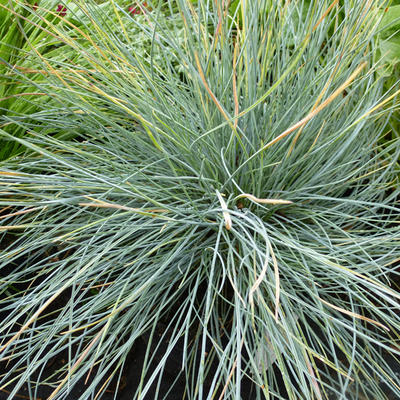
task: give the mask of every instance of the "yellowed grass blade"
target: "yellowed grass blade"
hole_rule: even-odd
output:
[[[62,288],[61,288],[48,299],[33,315],[20,329],[15,335],[11,338],[1,347],[0,348],[0,354],[12,343],[19,338],[22,333],[30,326],[47,307],[65,290],[66,286],[65,284]]]
[[[220,112],[233,130],[236,130],[229,117],[224,110],[222,106],[210,88],[207,82],[199,60],[197,52],[194,53],[195,59],[198,71],[203,84],[210,96],[212,100]]]
[[[48,400],[52,400],[62,388],[69,378],[71,373],[75,371],[86,357],[89,352],[101,336],[102,332],[105,327],[103,327],[98,333],[78,359],[72,367],[70,371],[61,382],[57,388],[52,392],[48,399]]]
[[[81,206],[90,207],[104,208],[108,208],[119,209],[127,211],[132,211],[137,213],[144,214],[159,213],[168,212],[168,210],[164,209],[146,209],[134,208],[116,204],[108,203],[101,204],[97,203],[77,203]]]
[[[21,225],[10,225],[0,226],[0,231],[13,230],[24,229],[32,225],[27,224],[23,224]]]
[[[360,319],[380,327],[387,331],[390,331],[390,329],[381,323],[372,319],[356,313],[350,311],[334,305],[318,297],[320,301],[333,309],[334,309],[344,314],[348,315],[357,319]]]
[[[269,204],[273,205],[282,204],[292,204],[293,202],[288,200],[276,199],[268,199],[258,198],[251,194],[244,193],[236,197],[235,199],[242,198],[247,198],[255,202],[262,204]]]
[[[314,33],[317,28],[329,13],[332,9],[338,2],[340,0],[334,0],[321,17],[315,25],[312,30]]]
[[[236,129],[238,124],[239,104],[238,100],[237,87],[236,65],[237,61],[237,55],[239,46],[238,45],[238,37],[236,40],[233,57],[233,88],[234,108],[234,117],[235,115],[234,128]]]
[[[5,215],[0,216],[0,219],[8,218],[8,217],[21,215],[38,210],[46,208],[47,207],[36,207],[32,208],[15,212]]]
[[[4,171],[0,171],[0,175],[11,176],[22,176],[25,174],[14,172]]]
[[[322,400],[322,396],[317,380],[315,376],[314,370],[308,359],[307,358],[305,359],[307,366],[307,368],[311,376],[312,383],[316,394],[318,399],[318,400]]]
[[[294,131],[303,126],[313,118],[327,106],[343,92],[353,81],[365,67],[368,64],[364,61],[350,76],[347,80],[322,103],[305,117],[295,124],[293,125],[278,136],[272,140],[262,147],[259,151],[262,151],[270,147],[284,138]]]

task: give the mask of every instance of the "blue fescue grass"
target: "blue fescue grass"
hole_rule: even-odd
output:
[[[30,154],[1,163],[1,230],[15,239],[0,255],[2,308],[6,315],[0,330],[2,359],[15,361],[0,381],[13,397],[26,381],[33,393],[49,360],[67,350],[68,359],[53,387],[52,399],[63,399],[80,378],[91,375],[81,400],[103,394],[111,377],[118,376],[135,341],[147,331],[151,334],[135,399],[144,399],[152,385],[159,388],[167,359],[181,339],[184,343],[181,372],[186,381],[185,396],[190,399],[240,399],[243,380],[253,381],[256,399],[387,399],[384,389],[400,395],[394,369],[386,363],[386,355],[399,356],[399,334],[397,266],[400,256],[398,165],[399,141],[395,137],[383,148],[379,145],[390,111],[397,108],[395,91],[385,96],[375,56],[377,43],[375,34],[385,1],[320,1],[286,2],[277,0],[241,1],[232,13],[226,1],[167,1],[168,7],[152,1],[140,20],[114,1],[107,13],[92,2],[73,2],[87,20],[85,32],[50,23],[48,27],[80,61],[59,63],[37,52],[38,63],[49,72],[40,89],[59,100],[49,109],[14,122],[28,131],[28,136],[13,139],[28,149]],[[137,53],[128,26],[133,23],[152,42],[149,50]],[[164,358],[151,369],[152,348],[168,338]],[[159,338],[152,332],[168,314],[170,328]],[[70,293],[64,306],[49,312],[56,299]],[[71,133],[80,140],[59,140],[57,132]],[[9,288],[17,282],[25,283],[25,289],[16,293]],[[12,140],[12,135],[2,130],[0,135]]]

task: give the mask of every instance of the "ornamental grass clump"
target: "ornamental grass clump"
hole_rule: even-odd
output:
[[[0,376],[0,388],[8,391],[11,400],[25,384],[30,397],[35,399],[44,384],[49,391],[48,399],[66,399],[73,388],[84,383],[79,399],[101,398],[110,387],[118,400],[130,350],[145,337],[147,346],[137,382],[128,382],[134,399],[175,398],[177,392],[186,399],[386,399],[400,394],[395,366],[399,366],[398,262],[400,257],[398,139],[379,145],[398,92],[384,94],[375,55],[375,33],[387,1],[321,1],[241,0],[232,12],[228,1],[148,1],[142,15],[130,12],[131,3],[112,1],[107,13],[91,1],[73,2],[85,18],[85,31],[52,23],[46,28],[84,61],[59,64],[36,51],[37,63],[49,71],[41,90],[58,99],[56,105],[12,122],[28,131],[22,138],[0,130],[2,137],[16,141],[29,150],[24,157],[14,157],[0,164],[1,296],[0,357],[7,366]],[[163,391],[168,361],[181,348],[176,384]],[[149,38],[151,45],[145,52],[136,52],[129,23]],[[68,131],[76,139],[59,140],[58,131]],[[53,360],[62,357],[66,360],[49,375]]]

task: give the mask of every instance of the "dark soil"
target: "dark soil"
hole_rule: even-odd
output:
[[[146,334],[138,339],[129,353],[118,385],[116,377],[110,384],[105,392],[97,400],[133,400],[136,391],[140,383],[143,364],[150,335]],[[183,339],[176,344],[174,350],[167,360],[160,386],[156,388],[156,383],[150,388],[144,400],[164,399],[171,400],[180,400],[185,398],[185,377],[182,371],[182,362],[184,345]],[[12,400],[45,400],[49,397],[55,388],[54,386],[42,385],[36,388],[32,385],[25,384]],[[47,363],[45,369],[37,380],[41,381],[52,376],[52,381],[56,380],[53,374],[65,365],[68,359],[68,353],[66,351],[59,354]],[[58,312],[68,303],[70,294],[67,289],[46,308],[46,314],[53,314]],[[152,371],[162,359],[168,346],[168,333],[161,342],[157,350],[154,345],[151,352],[154,358],[149,370]],[[72,388],[65,400],[77,400],[85,391],[90,383],[90,377],[86,383],[84,377]],[[241,399],[246,400],[255,398],[251,381],[247,380],[242,383],[242,390]],[[0,238],[0,251],[13,245],[13,235],[2,234]],[[155,334],[162,338],[168,325],[168,315],[158,323]],[[26,256],[12,265],[10,264],[0,271],[0,278],[8,275],[17,264],[21,266],[26,260]],[[11,400],[8,396],[12,389],[12,384],[10,386],[0,390],[0,400]],[[11,367],[13,361],[8,363],[4,361],[0,363],[0,377]],[[204,381],[205,390],[211,385],[213,376],[212,369],[216,370],[216,364],[211,369],[208,380]],[[13,284],[12,290],[24,291],[29,283],[21,284]],[[37,286],[43,278],[26,277],[28,282],[33,278]],[[0,311],[0,321],[3,320],[5,311]],[[40,256],[30,253],[29,258],[35,258]],[[32,376],[32,381],[36,380],[37,376]],[[92,372],[93,377],[96,372],[95,368]],[[102,382],[98,386],[99,390],[103,382]],[[3,310],[5,305],[3,298]],[[59,380],[64,377],[60,375]]]
[[[112,382],[104,394],[98,398],[104,400],[118,399],[119,400],[133,400],[134,396],[139,384],[148,341],[148,336],[144,335],[138,339],[129,354],[121,377],[118,389],[117,388],[116,382]],[[156,393],[157,389],[155,384],[151,387],[144,400],[164,399],[164,395],[167,400],[180,400],[184,398],[185,388],[185,380],[184,376],[181,372],[183,349],[183,340],[177,343],[174,351],[168,359],[166,365],[157,397]],[[36,394],[32,391],[29,394],[28,385],[24,386],[12,400],[24,399],[29,400],[46,400],[55,388],[44,386],[38,388]],[[49,376],[65,364],[67,358],[67,354],[61,354],[55,359],[50,361],[41,377],[42,380]],[[68,400],[77,400],[84,392],[89,382],[86,385],[83,378],[79,383],[72,388],[70,394],[65,398]],[[152,365],[156,366],[161,360],[168,345],[167,337],[156,352],[151,353],[155,356]],[[243,382],[241,399],[248,400],[255,398],[253,397],[251,381]],[[166,325],[159,323],[156,332],[160,337],[165,331]],[[8,395],[9,391],[3,389],[0,393],[0,400],[9,400]],[[0,374],[6,370],[7,366],[4,362],[0,364]],[[211,384],[212,372],[210,375],[209,382],[205,382],[205,388]],[[154,369],[150,365],[150,370]]]

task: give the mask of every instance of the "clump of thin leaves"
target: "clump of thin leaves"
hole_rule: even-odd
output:
[[[162,382],[168,357],[183,343],[180,375],[185,379],[185,399],[240,399],[244,382],[253,382],[253,399],[385,399],[400,393],[392,361],[399,366],[398,262],[400,257],[399,198],[397,159],[400,149],[396,138],[382,149],[378,144],[397,93],[384,97],[374,58],[376,28],[387,1],[241,1],[232,9],[227,1],[172,1],[147,3],[148,7],[140,21],[114,0],[111,14],[90,1],[72,2],[87,18],[85,31],[54,24],[46,27],[86,62],[58,64],[36,52],[38,65],[51,71],[42,89],[59,100],[53,107],[13,122],[27,130],[26,137],[13,139],[30,150],[29,156],[9,159],[1,164],[0,221],[4,244],[1,256],[1,358],[9,367],[0,377],[0,387],[9,391],[10,400],[27,381],[31,398],[36,398],[38,383],[51,386],[50,399],[64,399],[80,379],[87,380],[81,399],[100,398],[111,382],[120,379],[128,355],[138,338],[147,333],[148,347],[134,399],[142,399]],[[152,40],[150,51],[137,53],[127,23],[133,24]],[[44,374],[52,359],[67,353],[66,363],[51,377]],[[80,139],[60,141],[55,135],[62,129]],[[164,357],[154,362],[154,349],[163,343]],[[161,337],[155,333],[161,322],[166,328]],[[154,398],[168,398],[169,393],[154,392]],[[170,18],[179,19],[180,24],[168,24]],[[1,130],[1,135],[12,140],[11,134]]]

